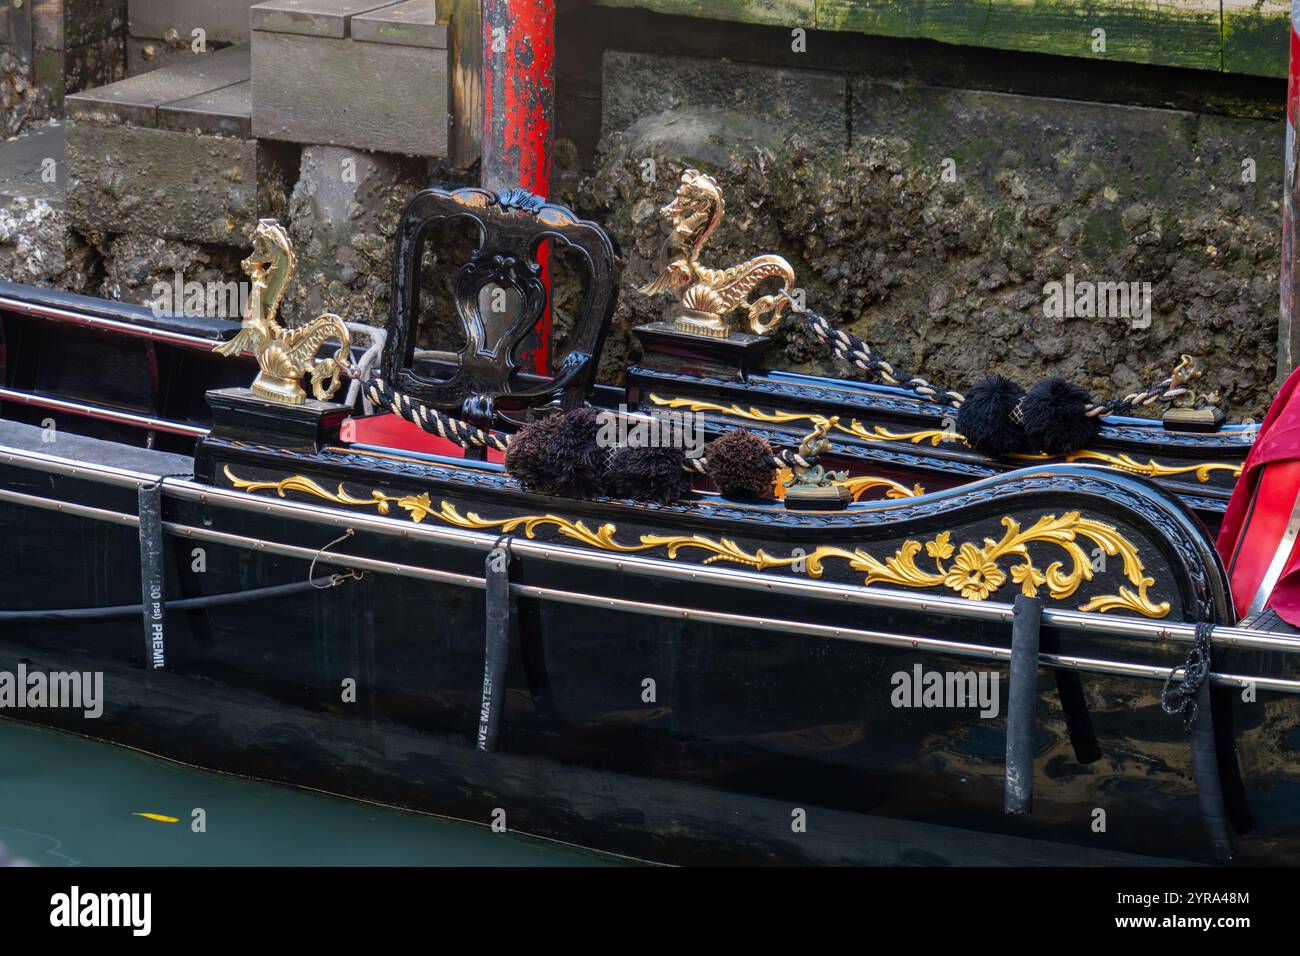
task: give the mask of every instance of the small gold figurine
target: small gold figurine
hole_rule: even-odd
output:
[[[228,342],[214,347],[214,351],[230,357],[251,350],[261,368],[250,389],[259,397],[286,404],[303,404],[307,398],[300,379],[309,374],[315,399],[328,400],[337,392],[349,367],[350,335],[341,318],[333,313],[324,313],[300,328],[285,329],[276,322],[276,315],[296,266],[296,258],[287,234],[274,219],[261,219],[255,229],[252,254],[240,264],[251,280],[252,286],[240,332]],[[317,359],[316,355],[322,344],[332,336],[340,341],[340,347],[332,358]]]
[[[758,335],[766,335],[775,328],[789,300],[779,292],[748,302],[746,297],[765,279],[779,277],[783,280],[782,291],[792,290],[795,279],[794,270],[784,258],[773,254],[761,255],[730,268],[718,271],[702,265],[699,260],[703,248],[722,220],[725,203],[717,182],[707,174],[689,168],[683,174],[673,201],[660,210],[660,214],[671,222],[673,227],[669,245],[672,258],[658,277],[638,291],[648,295],[671,292],[677,297],[679,306],[674,325],[681,331],[724,339],[735,331],[728,315],[738,308],[746,308],[748,329]],[[764,324],[762,317],[770,313],[772,318]]]
[[[819,463],[808,465],[792,464],[792,476],[784,482],[787,490],[784,496],[787,507],[834,510],[844,508],[852,499],[852,493],[845,487],[835,483],[845,481],[849,475],[847,471],[831,472]],[[830,450],[831,444],[827,437],[839,420],[838,415],[816,421],[814,430],[803,439],[798,449],[799,456],[805,460],[811,460]]]

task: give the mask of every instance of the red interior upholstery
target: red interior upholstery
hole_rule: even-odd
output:
[[[349,418],[343,422],[340,438],[346,443],[371,445],[450,457],[464,457],[464,449],[456,443],[431,434],[391,413],[370,416]],[[502,462],[505,454],[488,448],[487,459],[493,462]]]
[[[1257,487],[1233,554],[1222,556],[1227,560],[1235,609],[1239,618],[1245,615],[1276,554],[1300,492],[1300,459],[1272,462],[1262,468]]]

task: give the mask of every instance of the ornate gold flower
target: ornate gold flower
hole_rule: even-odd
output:
[[[1006,574],[978,548],[969,543],[964,543],[944,578],[944,584],[954,590],[958,591],[964,598],[976,600],[985,600],[1006,581]]]
[[[1022,585],[1022,593],[1028,597],[1036,597],[1038,588],[1046,583],[1046,577],[1027,560],[1025,564],[1012,567],[1011,572],[1012,581]]]
[[[954,549],[950,542],[951,535],[951,531],[945,531],[937,535],[933,541],[927,542],[926,547],[927,554],[932,558],[939,560],[948,559],[953,553]]]

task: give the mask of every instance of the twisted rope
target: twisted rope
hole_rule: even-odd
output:
[[[834,328],[823,316],[794,304],[795,312],[801,312],[805,325],[814,336],[827,345],[843,360],[872,376],[876,377],[888,384],[905,388],[929,401],[960,407],[965,397],[959,392],[939,388],[924,378],[896,370],[892,364],[875,354],[868,343],[841,329]]]
[[[768,466],[775,469],[799,467],[810,468],[818,464],[818,456],[804,457],[797,452],[787,449],[780,449],[764,457],[764,463]],[[686,471],[703,475],[708,475],[708,459],[704,456],[685,458],[683,466]]]
[[[377,377],[364,383],[362,394],[376,406],[388,409],[403,419],[416,425],[426,432],[456,443],[466,449],[488,447],[502,452],[506,451],[512,436],[484,430],[426,405],[394,389]],[[792,450],[780,449],[764,459],[772,468],[813,467],[817,462],[817,456],[807,458]],[[706,456],[684,458],[683,469],[689,472],[707,474],[708,462]]]
[[[363,393],[376,406],[386,408],[405,420],[414,424],[429,433],[454,442],[467,449],[489,447],[503,453],[506,449],[509,438],[494,432],[486,431],[412,399],[407,395],[392,388],[381,379],[377,377],[365,383]]]
[[[1174,668],[1167,677],[1161,695],[1161,706],[1166,714],[1182,716],[1185,728],[1189,733],[1197,715],[1197,704],[1195,699],[1198,691],[1210,672],[1211,663],[1213,623],[1197,622],[1194,643],[1184,664]],[[1183,672],[1183,678],[1174,684],[1174,676],[1180,668]]]
[[[782,289],[794,312],[801,314],[806,328],[820,341],[830,347],[840,359],[890,385],[906,388],[926,400],[959,408],[965,400],[963,393],[938,387],[921,376],[902,372],[874,352],[869,344],[844,330],[833,327],[827,319],[801,305]],[[1101,403],[1093,402],[1085,405],[1084,414],[1090,417],[1122,414],[1134,408],[1170,403],[1191,392],[1185,385],[1202,374],[1189,355],[1184,355],[1171,374],[1159,382],[1141,391]]]
[[[1200,372],[1190,355],[1184,355],[1168,377],[1142,391],[1103,403],[1093,403],[1086,407],[1085,415],[1093,417],[1124,413],[1136,407],[1145,407],[1155,404],[1168,404],[1190,392],[1185,384],[1201,376]]]

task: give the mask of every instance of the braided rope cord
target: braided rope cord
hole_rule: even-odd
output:
[[[1134,408],[1148,407],[1154,404],[1168,404],[1190,392],[1185,384],[1201,375],[1190,356],[1183,355],[1179,363],[1166,378],[1144,390],[1102,403],[1093,403],[1087,407],[1085,414],[1093,417],[1124,413]]]
[[[416,425],[427,432],[455,442],[465,448],[478,448],[487,447],[504,452],[509,441],[508,437],[495,432],[486,431],[417,401],[387,385],[382,379],[377,377],[364,384],[364,395],[377,406],[388,409],[403,419]]]
[[[416,425],[426,432],[454,442],[466,449],[488,447],[504,453],[512,436],[496,432],[486,431],[424,404],[388,386],[382,379],[376,377],[365,383],[363,393],[376,406],[388,409],[403,419]],[[781,449],[766,458],[766,463],[775,468],[790,467],[813,467],[817,462],[817,456],[807,458],[789,449]],[[707,474],[707,457],[686,457],[683,464],[684,470],[700,474]]]
[[[929,401],[959,407],[964,401],[964,396],[958,392],[937,387],[922,377],[896,370],[892,364],[876,355],[868,343],[840,329],[836,329],[822,316],[809,310],[796,307],[796,311],[802,311],[804,324],[814,336],[827,345],[842,359],[857,368],[891,385],[905,388]]]
[[[1208,677],[1211,665],[1213,624],[1208,622],[1197,622],[1195,632],[1194,643],[1185,662],[1171,670],[1165,681],[1160,698],[1162,710],[1172,716],[1182,715],[1185,729],[1190,730],[1197,716],[1196,695],[1202,684]],[[1180,669],[1184,672],[1182,679],[1175,682],[1175,676]]]
[[[868,343],[841,329],[834,328],[826,318],[802,306],[783,290],[794,311],[801,314],[806,327],[817,339],[830,347],[838,357],[864,372],[890,385],[906,388],[926,400],[959,408],[965,400],[963,393],[938,387],[919,375],[912,375],[898,370],[890,363],[876,354]],[[1190,392],[1185,384],[1201,374],[1189,356],[1184,355],[1171,374],[1159,382],[1143,390],[1101,403],[1093,402],[1085,405],[1084,414],[1091,417],[1121,414],[1135,408],[1170,403]]]

